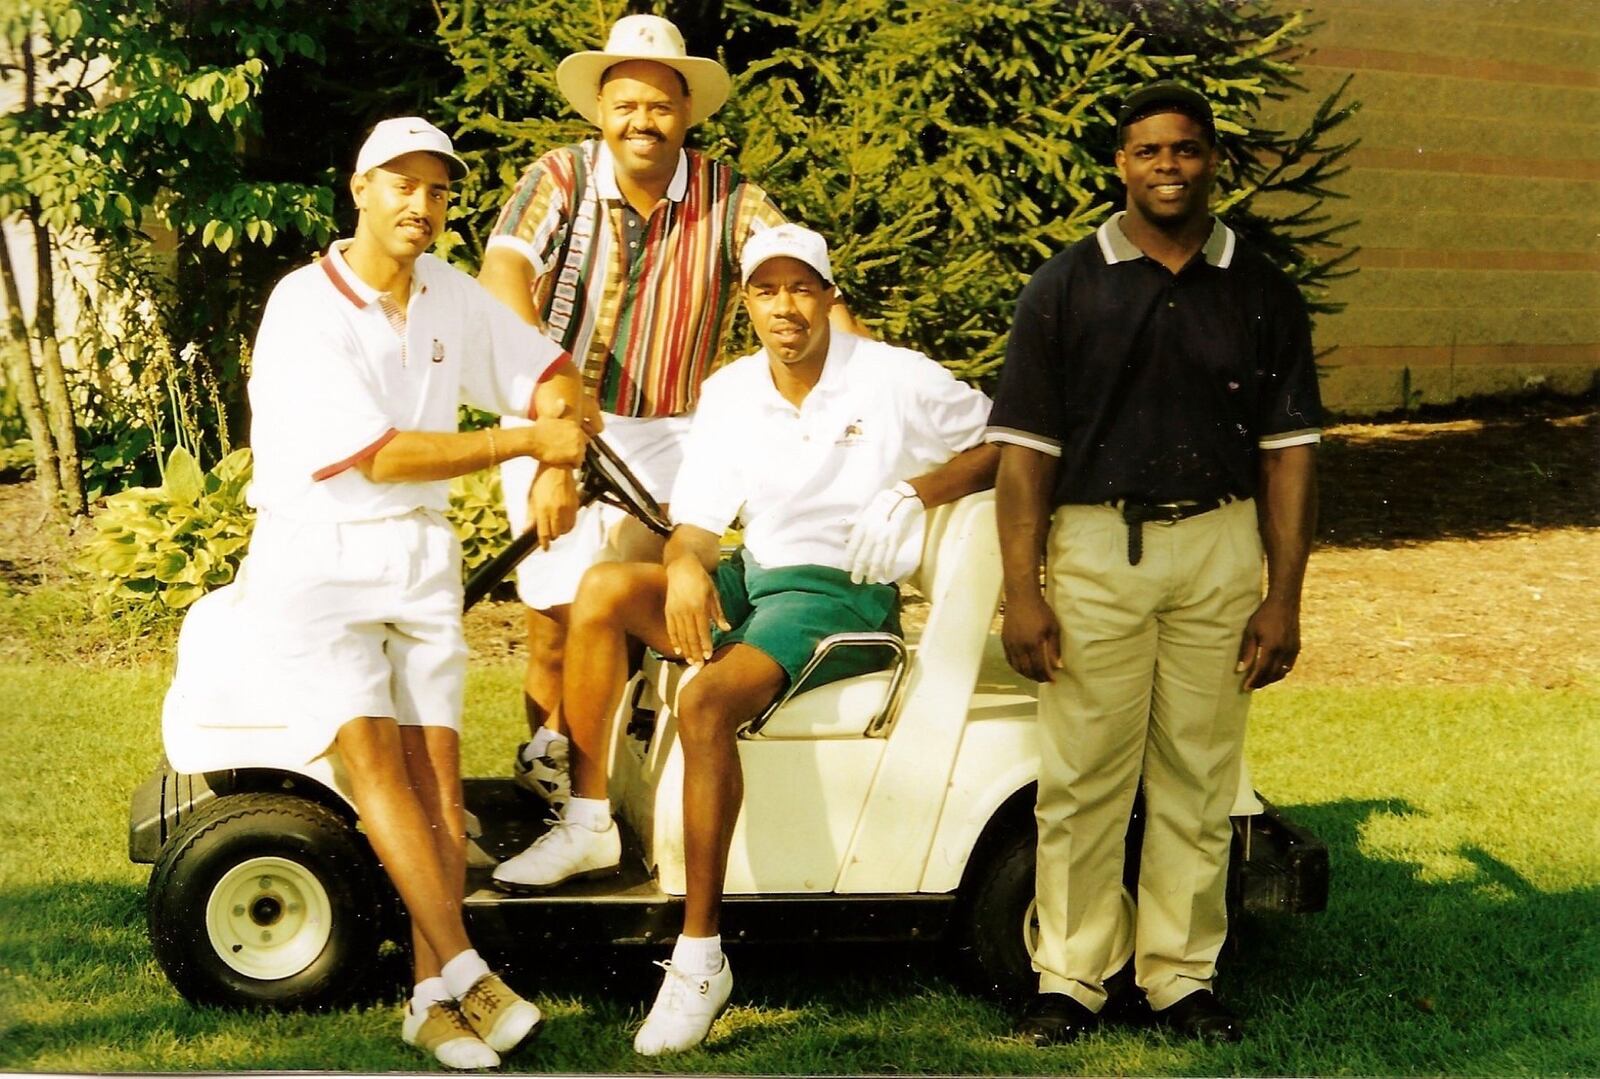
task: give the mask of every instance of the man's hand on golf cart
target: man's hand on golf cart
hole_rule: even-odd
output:
[[[1002,640],[1008,663],[1019,673],[1036,682],[1054,682],[1054,671],[1061,667],[1059,624],[1054,613],[1036,590],[1017,596],[1007,595],[1002,630]]]
[[[711,625],[726,631],[730,626],[724,615],[711,573],[720,558],[719,537],[707,530],[685,525],[675,528],[663,554],[667,580],[667,591],[664,613],[669,642],[676,653],[692,665],[708,661],[713,653]]]

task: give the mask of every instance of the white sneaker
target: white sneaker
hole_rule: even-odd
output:
[[[569,880],[608,876],[620,871],[620,832],[614,820],[609,821],[605,830],[595,831],[580,823],[554,819],[549,830],[521,853],[501,863],[492,876],[495,885],[505,891],[536,891],[550,888]]]
[[[666,971],[663,984],[649,1013],[633,1041],[634,1051],[642,1055],[654,1056],[691,1049],[704,1041],[712,1025],[726,1008],[731,994],[732,979],[730,966],[725,956],[721,968],[714,974],[703,976],[691,975],[676,968],[669,962],[657,962]]]
[[[530,760],[526,758],[525,751],[529,743],[525,742],[519,745],[513,761],[513,779],[517,785],[541,798],[559,812],[564,808],[571,795],[569,755],[569,741],[565,738],[550,740],[544,754]]]
[[[468,1070],[499,1067],[501,1061],[499,1055],[483,1041],[468,1023],[454,1002],[436,1002],[420,1015],[408,1004],[403,1008],[402,1038],[408,1044],[430,1052],[439,1063],[456,1070]]]

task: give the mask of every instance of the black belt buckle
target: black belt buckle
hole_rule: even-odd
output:
[[[1118,508],[1128,529],[1127,549],[1130,566],[1137,566],[1142,561],[1142,525],[1147,522],[1173,523],[1204,512],[1216,507],[1216,502],[1147,504],[1123,501]]]

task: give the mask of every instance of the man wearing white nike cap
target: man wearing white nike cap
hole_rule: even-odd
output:
[[[517,456],[568,467],[581,460],[589,431],[563,414],[586,415],[578,373],[561,347],[514,316],[469,277],[424,252],[443,229],[451,182],[468,171],[443,132],[417,117],[379,122],[359,152],[350,188],[359,217],[354,239],[336,242],[320,261],[292,272],[275,287],[262,318],[249,385],[255,465],[248,500],[259,512],[250,547],[234,584],[203,597],[186,618],[163,718],[164,740],[172,766],[188,773],[239,767],[298,767],[336,748],[366,836],[409,911],[417,987],[403,1019],[402,1036],[450,1068],[490,1068],[538,1032],[540,1011],[508,988],[471,947],[462,920],[465,848],[458,737],[465,663],[459,545],[446,518],[448,479]],[[536,421],[514,430],[456,431],[461,403]]]
[[[835,293],[825,240],[815,232],[786,223],[752,237],[742,252],[743,299],[764,348],[718,371],[705,382],[670,501],[674,529],[660,564],[609,563],[588,570],[573,606],[564,708],[573,745],[573,796],[562,818],[530,848],[495,871],[496,885],[514,891],[550,887],[572,877],[614,871],[620,864],[620,841],[606,801],[609,724],[626,679],[625,637],[632,634],[660,652],[704,665],[676,701],[684,765],[685,921],[661,990],[633,1045],[645,1056],[680,1051],[700,1043],[727,1002],[733,981],[718,936],[720,902],[731,837],[743,794],[736,732],[797,678],[821,639],[838,632],[898,629],[896,581],[913,571],[920,557],[925,510],[992,485],[999,450],[981,443],[990,405],[986,397],[920,354],[829,328]],[[873,669],[883,661],[874,651],[836,650],[805,683],[810,687]],[[719,541],[736,516],[744,521],[744,548],[720,561]]]

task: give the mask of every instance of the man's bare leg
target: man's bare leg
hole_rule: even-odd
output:
[[[360,717],[344,724],[334,742],[346,765],[358,812],[369,840],[411,917],[418,950],[418,979],[437,977],[443,981],[445,994],[459,1002],[459,1018],[442,1033],[427,1034],[432,1013],[420,1014],[409,1007],[401,1031],[406,1040],[431,1050],[442,1063],[461,1068],[494,1067],[499,1057],[524,1045],[541,1026],[540,1010],[510,990],[486,965],[467,939],[461,913],[464,882],[464,839],[455,735],[451,732],[404,736],[393,718]]]
[[[585,575],[572,609],[568,632],[570,661],[566,666],[562,709],[570,738],[574,796],[599,800],[607,797],[607,770],[611,719],[619,703],[628,677],[628,636],[633,636],[670,655],[664,612],[667,573],[661,564],[606,563],[593,566]]]
[[[751,645],[735,644],[719,649],[707,666],[679,695],[678,733],[684,756],[683,808],[687,885],[684,931],[678,938],[660,991],[634,1041],[635,1052],[651,1056],[685,1050],[701,1043],[731,995],[732,973],[722,952],[718,924],[727,858],[744,791],[735,733],[740,725],[757,715],[781,690],[788,676],[774,660]]]
[[[604,563],[587,570],[572,608],[568,636],[569,661],[565,668],[563,713],[569,736],[568,750],[572,773],[572,795],[554,825],[521,853],[501,863],[492,876],[497,887],[514,892],[539,892],[573,879],[609,875],[620,870],[621,838],[609,808],[607,774],[611,719],[623,693],[628,671],[628,642],[630,633],[659,648],[668,647],[663,608],[666,584],[665,568],[658,564]]]
[[[735,644],[722,648],[679,696],[679,737],[684,757],[683,809],[686,882],[684,933],[700,939],[718,934],[719,913],[731,840],[742,802],[743,782],[736,737],[737,728],[757,716],[782,690],[788,679],[785,670],[768,655],[749,645]]]
[[[524,705],[530,735],[536,735],[542,726],[558,733],[565,732],[562,717],[563,675],[567,628],[572,604],[564,604],[541,610],[527,609],[528,658],[524,682]],[[611,530],[609,542],[621,562],[659,563],[665,540],[631,517],[623,517]]]
[[[459,763],[459,735],[449,728],[404,726],[398,729],[408,774],[426,815],[446,880],[455,886],[457,896],[465,893],[466,843]],[[416,984],[440,974],[442,961],[428,944],[413,918],[412,931]]]
[[[567,617],[570,611],[570,604],[542,610],[526,609],[527,646],[528,655],[524,681],[524,706],[530,735],[537,734],[542,726],[558,732],[562,730],[560,714]]]
[[[357,809],[370,843],[406,907],[415,928],[434,957],[453,957],[471,949],[461,918],[462,888],[440,857],[432,823],[408,767],[398,725],[392,718],[362,717],[343,724],[336,737],[336,745],[348,771]]]

